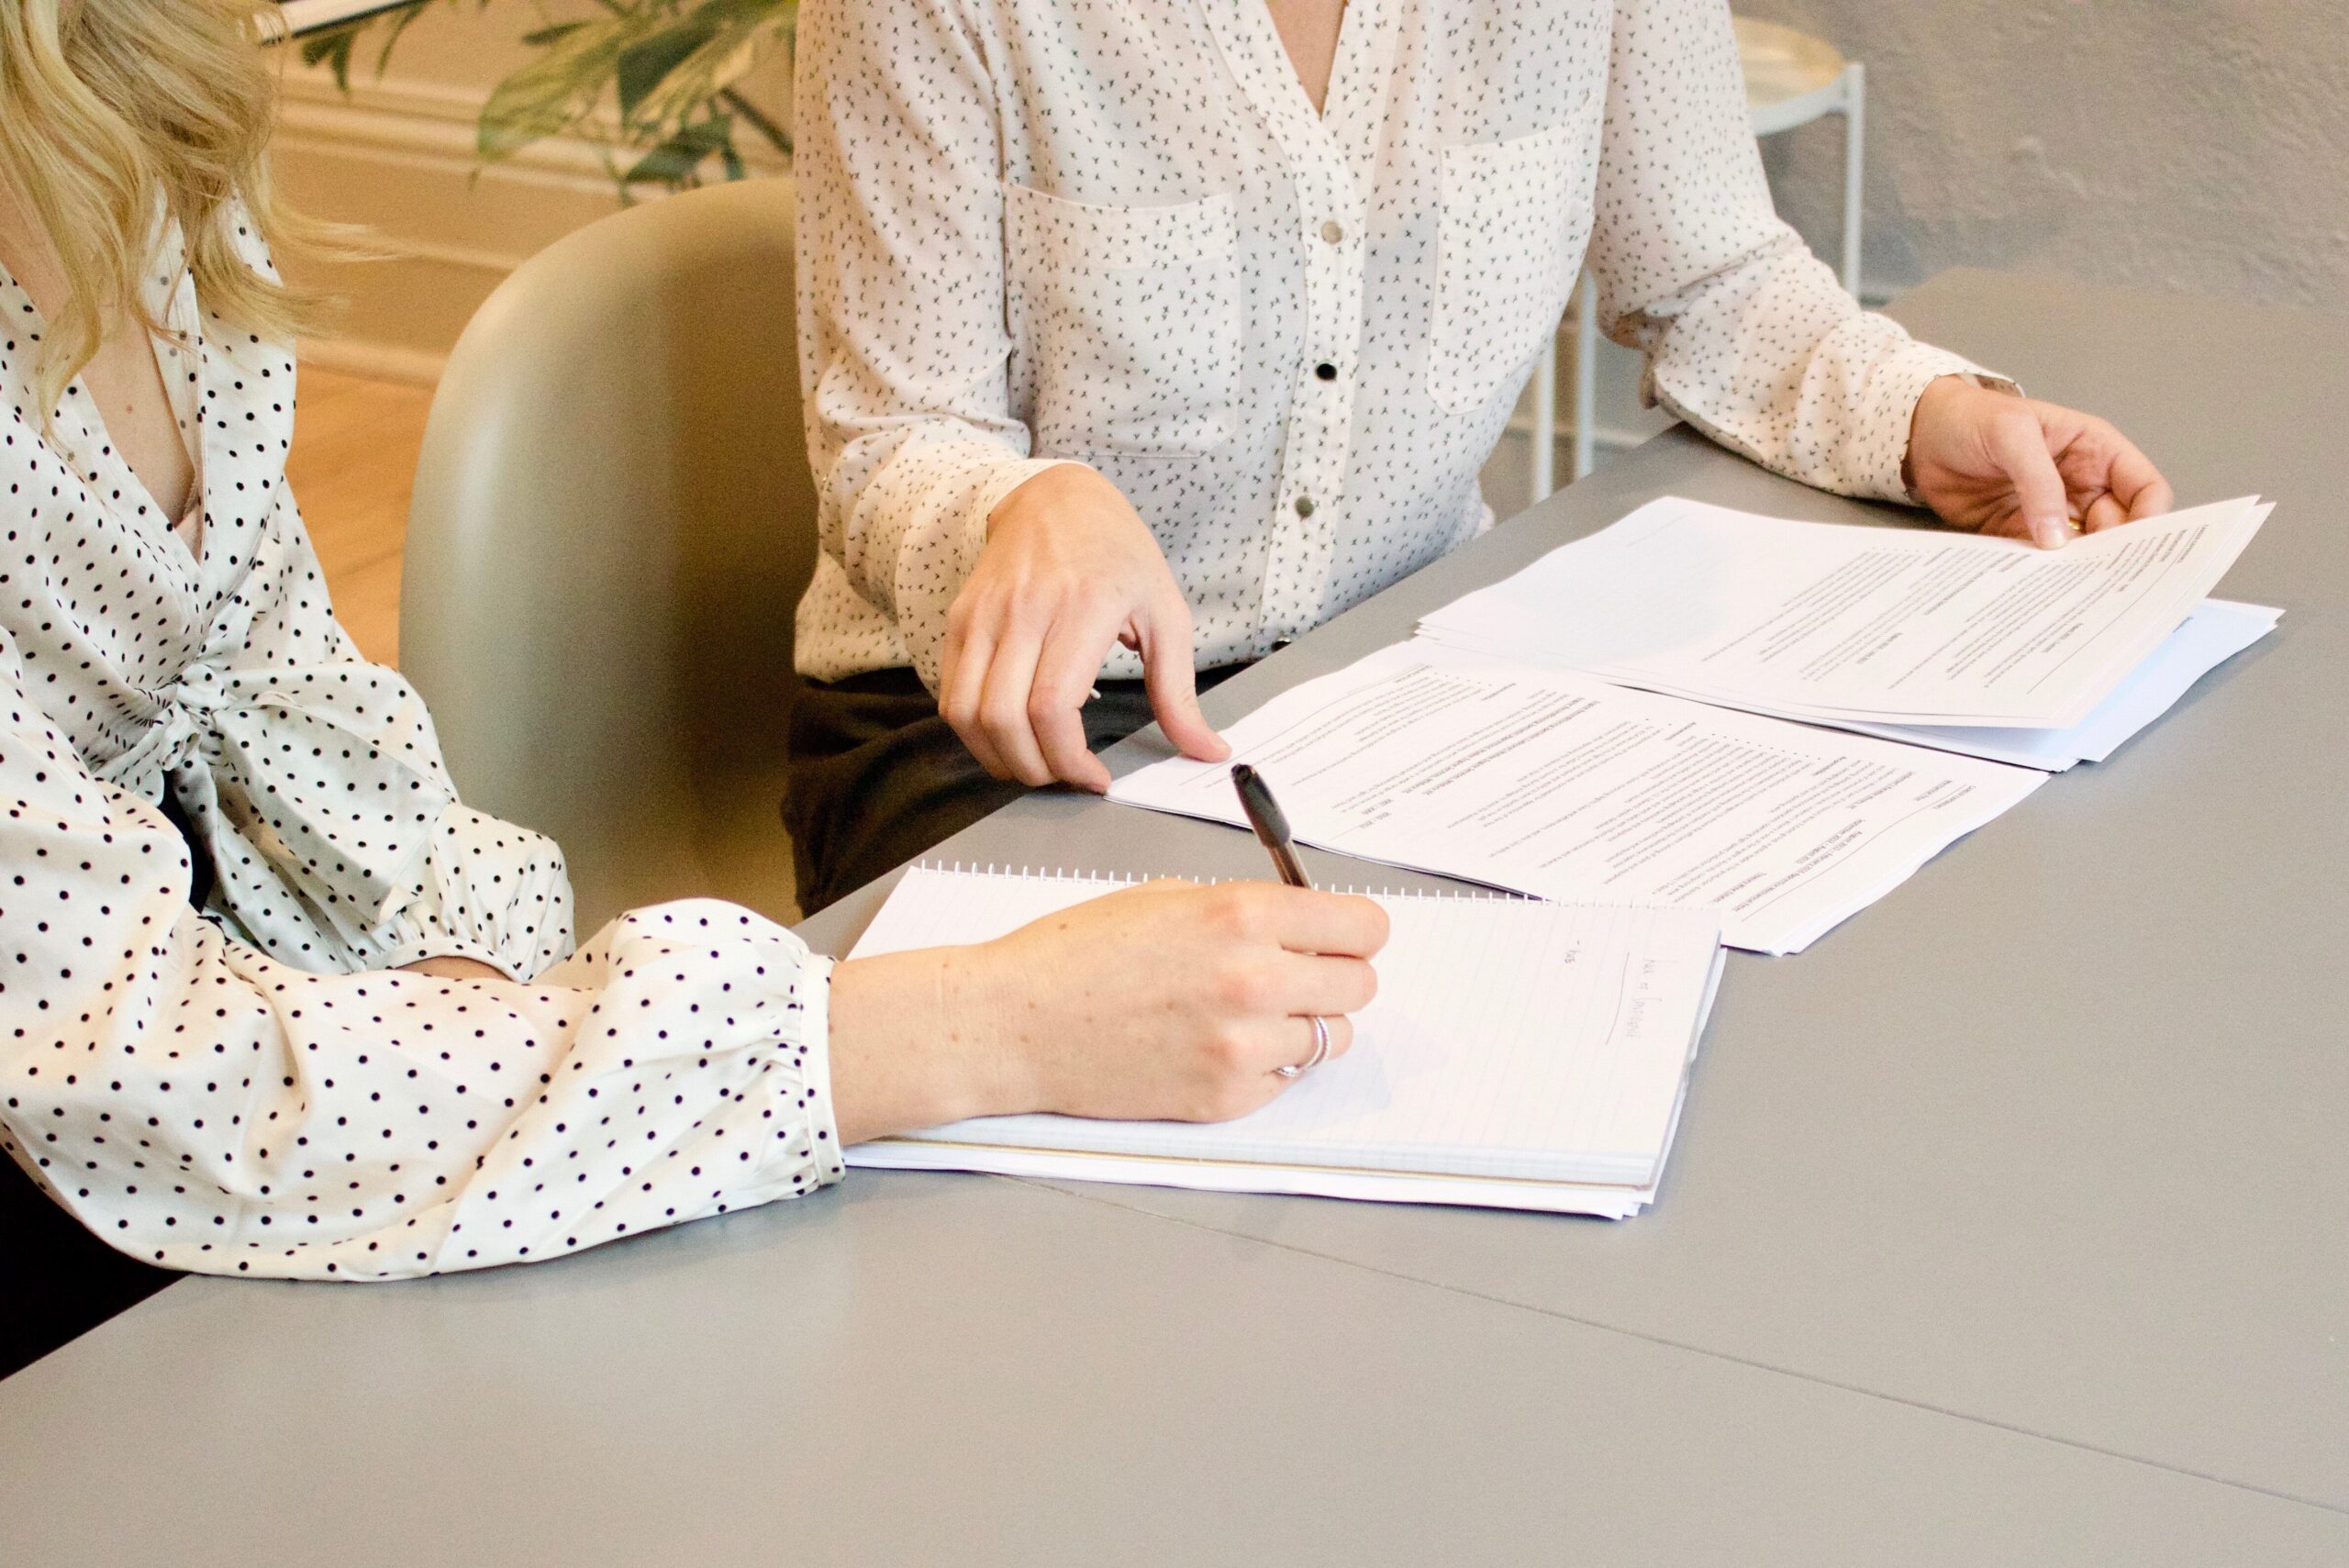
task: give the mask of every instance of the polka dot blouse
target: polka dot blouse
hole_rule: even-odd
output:
[[[1863,311],[1774,214],[1748,119],[1728,6],[1707,0],[1348,0],[1325,107],[1316,115],[1261,1],[806,0],[800,20],[796,107],[802,365],[825,548],[797,624],[800,669],[821,679],[910,663],[934,688],[947,609],[975,562],[992,506],[1051,460],[1087,462],[1117,484],[1152,528],[1193,609],[1202,667],[1257,657],[1453,549],[1490,523],[1475,483],[1588,252],[1609,334],[1647,355],[1647,394],[1725,444],[1804,482],[1896,500],[1910,413],[1928,380],[1973,368]],[[1119,649],[1105,673],[1139,675],[1138,656]]]
[[[210,1273],[372,1279],[536,1259],[821,1186],[841,1173],[826,1066],[828,965],[786,931],[735,906],[696,900],[629,914],[572,953],[568,880],[554,845],[458,802],[420,699],[395,671],[363,662],[336,621],[283,469],[295,406],[291,356],[202,314],[172,236],[148,285],[184,346],[162,361],[200,459],[201,525],[192,551],[107,441],[98,411],[77,382],[45,426],[29,387],[40,322],[25,293],[0,272],[0,1147],[93,1230],[128,1254]],[[512,978],[461,983],[385,970],[432,954],[474,958]],[[216,878],[203,911],[191,907],[192,855],[166,802],[206,851]]]

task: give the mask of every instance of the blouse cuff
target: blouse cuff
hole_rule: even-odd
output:
[[[947,571],[941,574],[926,569],[900,574],[896,594],[897,628],[911,663],[926,687],[935,694],[941,685],[948,610],[975,569],[986,541],[989,516],[1008,495],[1038,474],[1071,460],[1018,458],[990,462],[972,484],[960,516],[946,524]],[[911,551],[899,555],[900,563],[912,563]]]
[[[829,999],[833,960],[807,951],[795,939],[790,944],[797,950],[788,978],[775,987],[793,1006],[770,1040],[752,1052],[781,1069],[762,1072],[755,1080],[766,1093],[759,1125],[774,1129],[761,1168],[715,1209],[719,1213],[814,1192],[837,1182],[845,1172],[837,1117],[832,1102],[829,1066]]]
[[[484,942],[441,927],[438,922],[415,918],[402,910],[376,934],[381,946],[366,955],[366,968],[395,970],[432,958],[459,958],[484,964],[510,981],[527,982],[531,976],[518,970],[513,963]]]
[[[1014,459],[995,465],[975,490],[963,526],[963,575],[966,578],[976,566],[979,550],[985,547],[990,514],[1009,494],[1043,472],[1063,465],[1084,466],[1065,458]]]
[[[1875,367],[1868,378],[1861,428],[1882,432],[1858,474],[1854,495],[1905,504],[1915,504],[1904,475],[1916,408],[1928,384],[1943,376],[1959,375],[2019,391],[2015,384],[1945,350],[1914,340],[1901,344]]]
[[[804,955],[800,977],[801,1010],[795,1045],[804,1049],[804,1092],[807,1096],[807,1122],[815,1162],[815,1185],[826,1184],[841,1177],[844,1164],[829,1074],[829,991],[836,961],[811,951]]]

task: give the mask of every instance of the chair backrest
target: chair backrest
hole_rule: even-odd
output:
[[[788,853],[777,813],[792,674],[792,617],[815,561],[815,499],[805,457],[795,332],[792,186],[770,179],[700,191],[625,210],[563,239],[518,268],[477,312],[452,353],[430,411],[411,510],[402,599],[402,666],[430,704],[454,778],[471,805],[553,835],[569,854],[584,931],[619,908],[688,893],[722,892],[779,915],[789,909]],[[743,885],[742,842],[756,843],[785,883],[763,896]]]

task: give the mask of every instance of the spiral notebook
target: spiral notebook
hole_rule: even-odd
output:
[[[982,1118],[850,1149],[850,1163],[873,1168],[978,1171],[1025,1176],[1630,1217],[1653,1199],[1676,1129],[1691,1067],[1721,969],[1718,918],[1704,909],[1550,903],[1503,895],[1374,892],[1393,923],[1375,1001],[1358,1016],[1353,1050],[1297,1081],[1262,1110],[1225,1123],[1113,1122],[1039,1114]],[[1127,885],[1123,879],[1063,872],[917,866],[899,883],[851,957],[987,940],[1049,914]]]

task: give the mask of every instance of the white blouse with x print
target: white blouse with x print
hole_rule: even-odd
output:
[[[1723,443],[1804,482],[1896,500],[1911,411],[1929,380],[1975,368],[1861,309],[1774,213],[1749,123],[1724,0],[1348,0],[1323,114],[1307,99],[1263,1],[807,0],[799,23],[796,119],[803,377],[825,548],[798,621],[799,668],[821,679],[910,662],[934,688],[947,609],[974,563],[994,504],[1052,459],[1088,462],[1117,484],[1152,528],[1194,612],[1201,667],[1255,657],[1442,555],[1490,523],[1475,483],[1543,342],[1557,325],[1587,249],[1610,334],[1647,354],[1649,394]],[[1138,675],[1137,655],[1118,650],[1105,673]]]
[[[841,1174],[826,1071],[828,965],[791,934],[737,906],[694,900],[629,914],[572,955],[569,884],[555,845],[458,802],[420,698],[395,671],[364,662],[336,621],[284,472],[295,401],[291,355],[201,313],[174,234],[155,262],[150,301],[187,348],[165,357],[184,421],[196,426],[203,517],[194,553],[107,441],[99,411],[76,382],[45,428],[29,377],[41,325],[28,297],[0,272],[0,1146],[97,1234],[132,1256],[194,1272],[365,1279],[531,1260],[822,1186]],[[207,851],[218,880],[205,912],[190,907],[191,856],[160,804],[168,796]],[[386,969],[434,954],[478,959],[513,979],[459,983]],[[239,227],[252,265],[270,263]]]

